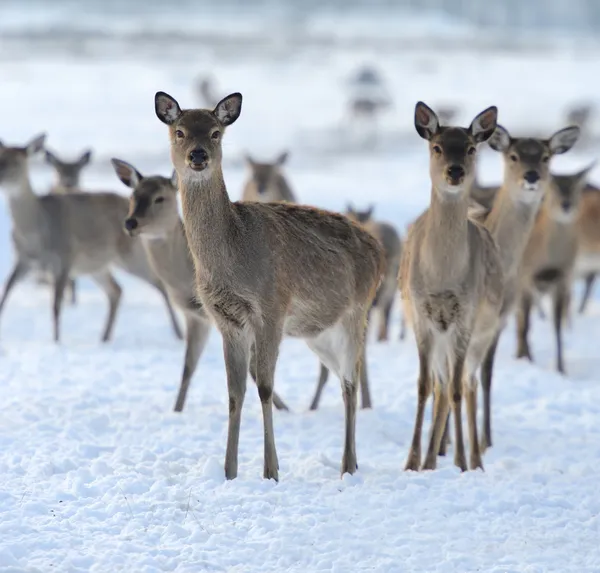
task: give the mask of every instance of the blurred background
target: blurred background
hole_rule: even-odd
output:
[[[82,170],[82,188],[128,192],[115,176],[108,160],[115,156],[132,163],[144,174],[171,172],[166,131],[154,114],[153,97],[158,89],[172,94],[183,107],[207,106],[235,90],[244,93],[242,117],[225,135],[224,173],[232,198],[239,198],[247,171],[242,157],[248,152],[257,160],[271,161],[283,151],[290,151],[285,171],[300,202],[342,211],[350,200],[358,208],[375,203],[374,216],[394,223],[401,231],[430,201],[426,146],[413,129],[414,102],[422,99],[448,120],[467,126],[476,113],[493,103],[500,108],[500,122],[513,133],[549,134],[568,123],[579,122],[585,131],[577,150],[553,160],[555,171],[575,169],[596,156],[600,3],[596,0],[275,0],[165,1],[151,0],[3,0],[0,6],[0,139],[11,144],[24,143],[42,131],[48,134],[47,147],[63,160],[75,160],[85,149],[92,149],[92,162]],[[500,182],[503,168],[499,154],[483,149],[478,177],[483,184]],[[0,273],[5,275],[12,259],[5,204],[0,209]],[[52,182],[53,170],[41,157],[31,164],[36,191],[46,192]]]

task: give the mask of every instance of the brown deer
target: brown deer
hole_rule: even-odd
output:
[[[222,174],[222,138],[225,129],[237,120],[241,112],[242,96],[238,92],[227,96],[211,111],[200,109],[182,110],[174,98],[160,91],[154,97],[157,117],[169,127],[172,160],[176,169],[182,202],[184,226],[194,263],[198,296],[222,334],[229,395],[229,421],[225,467],[226,479],[237,477],[240,423],[252,343],[255,347],[256,382],[262,406],[264,431],[264,477],[278,480],[278,463],[274,437],[272,400],[275,366],[283,334],[303,338],[324,364],[338,375],[342,383],[346,424],[341,473],[355,473],[357,466],[355,438],[357,392],[361,361],[364,357],[364,343],[367,314],[382,276],[384,267],[383,253],[376,240],[367,232],[341,215],[283,202],[274,203],[230,202]]]
[[[141,236],[146,246],[150,263],[163,282],[172,301],[184,314],[186,322],[186,348],[183,371],[174,411],[181,412],[184,407],[190,383],[209,336],[211,326],[210,319],[196,295],[193,261],[178,210],[176,172],[169,178],[154,176],[144,177],[130,164],[118,159],[111,159],[112,164],[120,180],[133,191],[130,201],[130,209],[123,226],[131,236]],[[274,390],[273,401],[275,408],[288,410]],[[251,368],[251,374],[255,379],[255,373]]]
[[[285,164],[289,156],[288,152],[282,152],[272,163],[255,161],[250,155],[246,155],[245,159],[250,171],[250,176],[245,183],[242,196],[242,201],[259,201],[263,202],[284,201],[294,203],[298,202],[286,178],[281,171],[281,167]]]
[[[504,279],[504,293],[499,326],[497,333],[485,356],[481,370],[481,380],[483,393],[484,419],[481,446],[483,452],[492,445],[491,418],[491,391],[493,367],[497,345],[500,335],[516,305],[519,289],[519,270],[543,197],[552,183],[552,177],[550,171],[550,160],[553,156],[567,152],[575,143],[579,134],[578,127],[568,127],[557,132],[548,139],[528,138],[512,138],[506,129],[498,125],[493,135],[488,142],[491,148],[503,154],[504,162],[504,180],[497,193],[491,210],[485,220],[485,225],[494,239],[499,251]]]
[[[562,323],[570,301],[570,292],[577,255],[578,243],[577,218],[583,189],[593,164],[573,175],[553,175],[549,192],[545,197],[524,254],[522,264],[519,270],[520,286],[520,297],[517,318],[517,357],[533,360],[528,340],[528,334],[530,326],[530,310],[533,302],[536,298],[547,294],[551,296],[553,303],[553,318],[556,342],[556,367],[559,372],[565,373],[562,344]],[[572,128],[574,134],[577,128]]]
[[[78,275],[90,275],[109,298],[109,310],[102,337],[103,342],[110,339],[122,291],[111,272],[111,267],[116,266],[154,286],[164,297],[176,336],[182,338],[174,312],[162,284],[149,265],[143,244],[126,236],[121,225],[128,211],[128,199],[113,193],[79,193],[36,195],[31,187],[28,168],[28,158],[43,149],[45,135],[41,135],[23,147],[8,147],[0,143],[0,184],[8,199],[13,226],[12,237],[17,256],[17,260],[5,284],[0,303],[1,312],[13,288],[33,270],[51,274],[54,288],[53,306],[54,340],[60,339],[60,317],[64,291],[70,277]]]
[[[427,453],[422,469],[434,469],[448,415],[449,397],[452,403],[455,437],[454,463],[463,471],[467,470],[462,427],[461,407],[464,383],[466,397],[471,469],[483,467],[479,448],[476,413],[477,384],[476,373],[498,328],[503,289],[502,267],[498,250],[488,230],[468,218],[469,192],[474,178],[477,147],[491,137],[496,127],[498,109],[490,107],[476,116],[468,128],[441,126],[435,112],[422,102],[418,102],[415,109],[415,127],[420,136],[429,142],[431,187],[431,205],[411,226],[404,246],[399,279],[406,316],[412,324],[419,354],[418,402],[413,437],[406,466],[406,470],[418,470],[421,463],[421,436],[426,402],[434,384],[434,421]]]

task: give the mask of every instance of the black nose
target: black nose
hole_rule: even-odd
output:
[[[453,181],[455,182],[462,178],[465,174],[463,167],[459,165],[451,165],[447,170],[448,177]]]
[[[125,228],[127,231],[131,231],[137,228],[138,224],[138,223],[137,219],[133,218],[127,218],[125,222]]]
[[[524,176],[525,181],[531,184],[533,184],[539,181],[540,177],[538,172],[532,170],[525,173]]]
[[[571,208],[571,202],[569,201],[563,200],[561,203],[562,208],[565,212],[570,210]]]
[[[201,148],[198,148],[190,152],[189,157],[190,161],[197,164],[202,163],[208,160],[208,156],[205,150]]]

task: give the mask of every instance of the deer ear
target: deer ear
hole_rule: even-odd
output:
[[[509,133],[503,126],[497,125],[495,130],[491,137],[488,140],[488,145],[494,150],[499,152],[503,152],[507,151],[511,144],[511,138]]]
[[[177,171],[174,169],[171,176],[171,183],[175,189],[178,189],[178,178]]]
[[[89,163],[91,159],[91,154],[92,154],[91,150],[86,150],[81,156],[77,162],[80,167],[83,167]]]
[[[477,143],[481,143],[490,139],[497,127],[497,121],[498,111],[496,106],[491,106],[483,111],[475,117],[471,124],[469,129],[474,138]]]
[[[135,189],[141,181],[143,177],[133,166],[126,162],[112,157],[111,162],[113,167],[120,180],[127,186],[133,189]]]
[[[580,134],[580,129],[576,126],[571,126],[558,131],[549,139],[548,143],[550,150],[553,155],[562,154],[570,150],[577,141]]]
[[[414,116],[415,127],[420,136],[424,139],[429,140],[439,132],[439,119],[433,110],[423,102],[419,101],[415,107],[415,118]]]
[[[275,163],[277,166],[281,166],[287,162],[289,156],[289,152],[286,150],[279,155],[276,160]]]
[[[224,126],[228,126],[234,123],[240,116],[242,104],[242,95],[238,92],[236,92],[227,96],[219,102],[213,111],[214,114],[217,118]]]
[[[47,150],[45,152],[45,161],[49,164],[55,167],[57,167],[58,163],[59,163],[57,157],[51,152]]]
[[[28,155],[33,155],[41,151],[44,147],[45,140],[46,138],[46,134],[40,134],[29,142],[25,147]]]
[[[371,203],[366,211],[366,213],[369,219],[371,218],[374,211],[375,205]]]
[[[164,123],[171,126],[181,115],[182,111],[177,101],[172,97],[164,92],[157,92],[155,95],[155,111],[158,118]]]

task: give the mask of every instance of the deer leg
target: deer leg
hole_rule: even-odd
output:
[[[255,385],[257,381],[256,366],[256,358],[255,345],[253,344],[251,348],[250,354],[249,371],[251,377]],[[272,397],[273,405],[277,410],[284,411],[289,411],[290,409],[283,400],[277,393],[273,388]]]
[[[9,295],[15,286],[25,278],[29,271],[29,267],[22,260],[17,260],[12,270],[5,283],[3,293],[0,302],[0,313],[2,312]]]
[[[109,302],[109,311],[102,336],[102,342],[106,342],[110,340],[114,326],[115,317],[119,306],[122,290],[120,286],[109,272],[104,272],[92,276],[93,279],[107,295]]]
[[[466,350],[468,347],[468,341],[465,341],[463,345],[457,348],[455,352],[455,358],[452,375],[452,382],[450,386],[455,432],[454,463],[458,467],[463,471],[467,470],[462,424],[462,405],[463,375]]]
[[[361,353],[359,363],[360,368],[359,373],[359,379],[361,394],[361,409],[368,409],[372,408],[368,376],[368,368],[366,354],[366,339],[361,345]]]
[[[246,389],[246,381],[249,363],[249,340],[243,332],[237,331],[231,332],[223,331],[223,343],[229,399],[229,420],[225,464],[224,468],[226,479],[230,480],[237,477],[238,469],[238,452],[241,415]]]
[[[438,451],[439,453],[442,441],[448,421],[449,404],[447,388],[443,387],[439,380],[434,381],[434,401],[432,430],[430,436],[430,441],[425,460],[422,467],[423,470],[432,470],[436,469]]]
[[[483,470],[483,465],[481,455],[477,424],[477,392],[478,382],[475,376],[470,376],[465,380],[466,388],[466,405],[470,452],[470,462],[469,466],[471,470],[479,469]]]
[[[405,339],[406,335],[406,320],[404,314],[403,312],[400,318],[400,329],[399,338],[401,341]]]
[[[64,270],[54,277],[54,290],[53,313],[54,337],[54,342],[59,342],[60,336],[60,317],[64,293],[68,280],[68,273]]]
[[[498,333],[488,349],[484,358],[481,369],[481,382],[483,393],[483,432],[480,447],[482,453],[485,453],[486,449],[492,446],[491,415],[491,390],[494,361],[500,334]]]
[[[329,376],[329,370],[321,361],[320,366],[320,372],[316,390],[314,395],[309,410],[316,410],[319,404],[322,392],[327,381]]]
[[[419,360],[418,399],[417,409],[412,440],[408,459],[405,466],[405,470],[409,470],[418,471],[421,460],[421,441],[425,407],[431,390],[431,384],[429,368],[431,349],[431,344],[429,338],[424,338],[421,336],[417,336],[417,341]]]
[[[447,453],[447,448],[451,441],[450,436],[449,427],[450,415],[450,411],[448,407],[448,412],[446,416],[446,420],[444,426],[444,428],[438,452],[438,456],[445,456]]]
[[[257,377],[256,382],[261,403],[263,416],[264,436],[264,467],[263,478],[278,481],[278,471],[279,467],[275,443],[272,407],[272,398],[274,383],[274,375],[282,334],[282,328],[267,326],[257,332],[255,345],[256,355],[256,371]]]
[[[77,300],[76,283],[74,279],[70,279],[69,282],[69,288],[71,295],[71,302],[72,306],[77,304]]]
[[[521,295],[521,300],[517,315],[517,358],[526,358],[532,362],[532,357],[528,342],[528,334],[530,326],[530,318],[532,303],[532,296],[530,292],[524,291]]]
[[[154,286],[160,293],[164,300],[169,316],[176,339],[182,340],[183,336],[181,328],[175,312],[173,308],[172,304],[167,292],[162,283],[155,283]]]
[[[563,355],[562,332],[562,323],[564,315],[564,308],[567,295],[565,285],[561,285],[558,286],[553,298],[553,311],[554,325],[557,349],[557,369],[560,373],[565,374]]]
[[[184,367],[179,390],[174,410],[176,412],[181,412],[184,407],[188,390],[199,360],[201,356],[209,337],[211,328],[210,321],[203,319],[199,319],[194,317],[186,316],[186,349],[184,363]]]
[[[379,331],[377,339],[379,341],[387,341],[389,338],[389,325],[392,307],[393,305],[393,296],[388,303],[388,301],[382,302],[382,307],[380,311],[379,327]]]
[[[585,278],[585,287],[578,311],[582,315],[586,309],[593,290],[594,285],[596,277],[596,273],[588,273]]]

